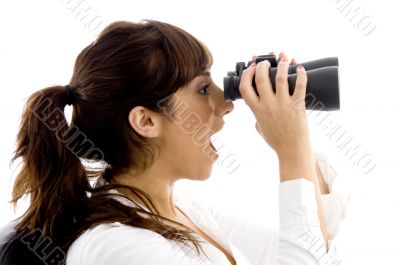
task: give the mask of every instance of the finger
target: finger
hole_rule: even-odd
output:
[[[269,74],[270,64],[268,60],[266,60],[257,64],[255,78],[255,80],[257,88],[260,98],[260,100],[269,100],[275,97],[273,93],[272,86],[269,76]]]
[[[254,77],[256,68],[255,66],[257,65],[253,64],[250,66],[242,73],[239,87],[239,91],[242,97],[246,103],[251,109],[259,100],[254,88],[253,89],[252,81]]]
[[[275,79],[276,94],[277,98],[284,99],[282,98],[287,98],[289,97],[288,78],[288,68],[289,66],[287,57],[283,57],[280,61],[277,68],[277,71]]]
[[[285,57],[287,57],[285,53],[284,52],[280,52],[278,58],[280,60]]]
[[[297,73],[296,83],[294,92],[292,96],[296,104],[299,104],[303,107],[305,107],[305,99],[307,83],[307,74],[303,66],[299,65],[296,69]]]

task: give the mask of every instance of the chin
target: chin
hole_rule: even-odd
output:
[[[185,175],[188,176],[187,179],[195,181],[202,181],[206,180],[210,177],[212,170],[212,164],[211,166],[207,164],[205,167],[203,163],[203,167],[198,168],[198,170],[193,171],[189,174]]]
[[[182,163],[187,165],[189,167],[181,168],[181,169],[185,170],[186,174],[181,174],[187,177],[185,179],[197,181],[202,181],[207,180],[210,176],[211,175],[213,166],[216,161],[219,155],[215,152],[211,152],[207,150],[208,152],[209,153],[202,151],[197,155],[197,154],[192,158],[189,160],[187,160],[187,163],[183,162]]]
[[[203,181],[207,180],[207,178],[208,180],[211,174],[211,172],[208,174],[203,176],[199,176],[196,180]]]

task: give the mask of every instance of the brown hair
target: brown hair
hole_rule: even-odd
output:
[[[191,230],[183,225],[181,230],[165,224],[160,220],[169,220],[160,216],[150,197],[138,188],[116,184],[108,184],[94,189],[90,184],[90,178],[102,176],[109,182],[114,176],[123,173],[132,168],[143,170],[150,166],[157,154],[155,146],[133,130],[128,121],[129,110],[139,105],[154,111],[162,112],[157,103],[174,93],[206,69],[212,57],[201,43],[182,29],[166,23],[145,20],[139,23],[121,21],[112,23],[103,30],[96,40],[82,51],[77,58],[70,84],[70,94],[66,93],[63,86],[47,87],[32,94],[25,105],[17,138],[17,147],[11,162],[22,157],[22,167],[14,183],[12,203],[16,204],[18,200],[26,195],[30,196],[30,206],[20,219],[17,227],[19,231],[26,229],[41,229],[44,236],[49,236],[66,251],[73,241],[88,228],[103,223],[119,222],[127,225],[149,229],[156,232],[169,239],[173,239],[184,243],[193,243],[199,251],[198,241],[190,234]],[[148,209],[156,209],[145,217],[141,214],[144,210],[124,205],[104,191],[116,188],[124,188],[143,200]],[[72,122],[68,125],[63,109],[71,99],[73,107]],[[93,167],[100,163],[101,167]]]

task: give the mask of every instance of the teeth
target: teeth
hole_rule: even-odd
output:
[[[212,149],[216,152],[218,151],[216,149],[210,140],[210,145]]]
[[[219,154],[221,150],[219,150],[219,149],[224,146],[223,145],[221,146],[220,140],[218,135],[215,133],[209,136],[210,137],[209,142],[210,148],[217,154]]]
[[[213,143],[214,140],[215,142],[215,137],[211,137],[210,141],[210,145],[212,149],[216,152],[217,152],[217,150]]]

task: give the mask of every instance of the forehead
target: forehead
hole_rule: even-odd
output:
[[[200,73],[199,76],[203,76],[210,77],[211,75],[210,70],[208,67],[207,69]]]
[[[208,79],[211,78],[211,74],[209,69],[207,69],[201,72],[191,80],[190,80],[188,84],[187,84],[182,88],[193,88],[198,87],[196,86],[206,78]],[[183,89],[184,91],[181,91],[181,93],[187,90],[185,89]],[[176,92],[178,93],[181,89]]]

